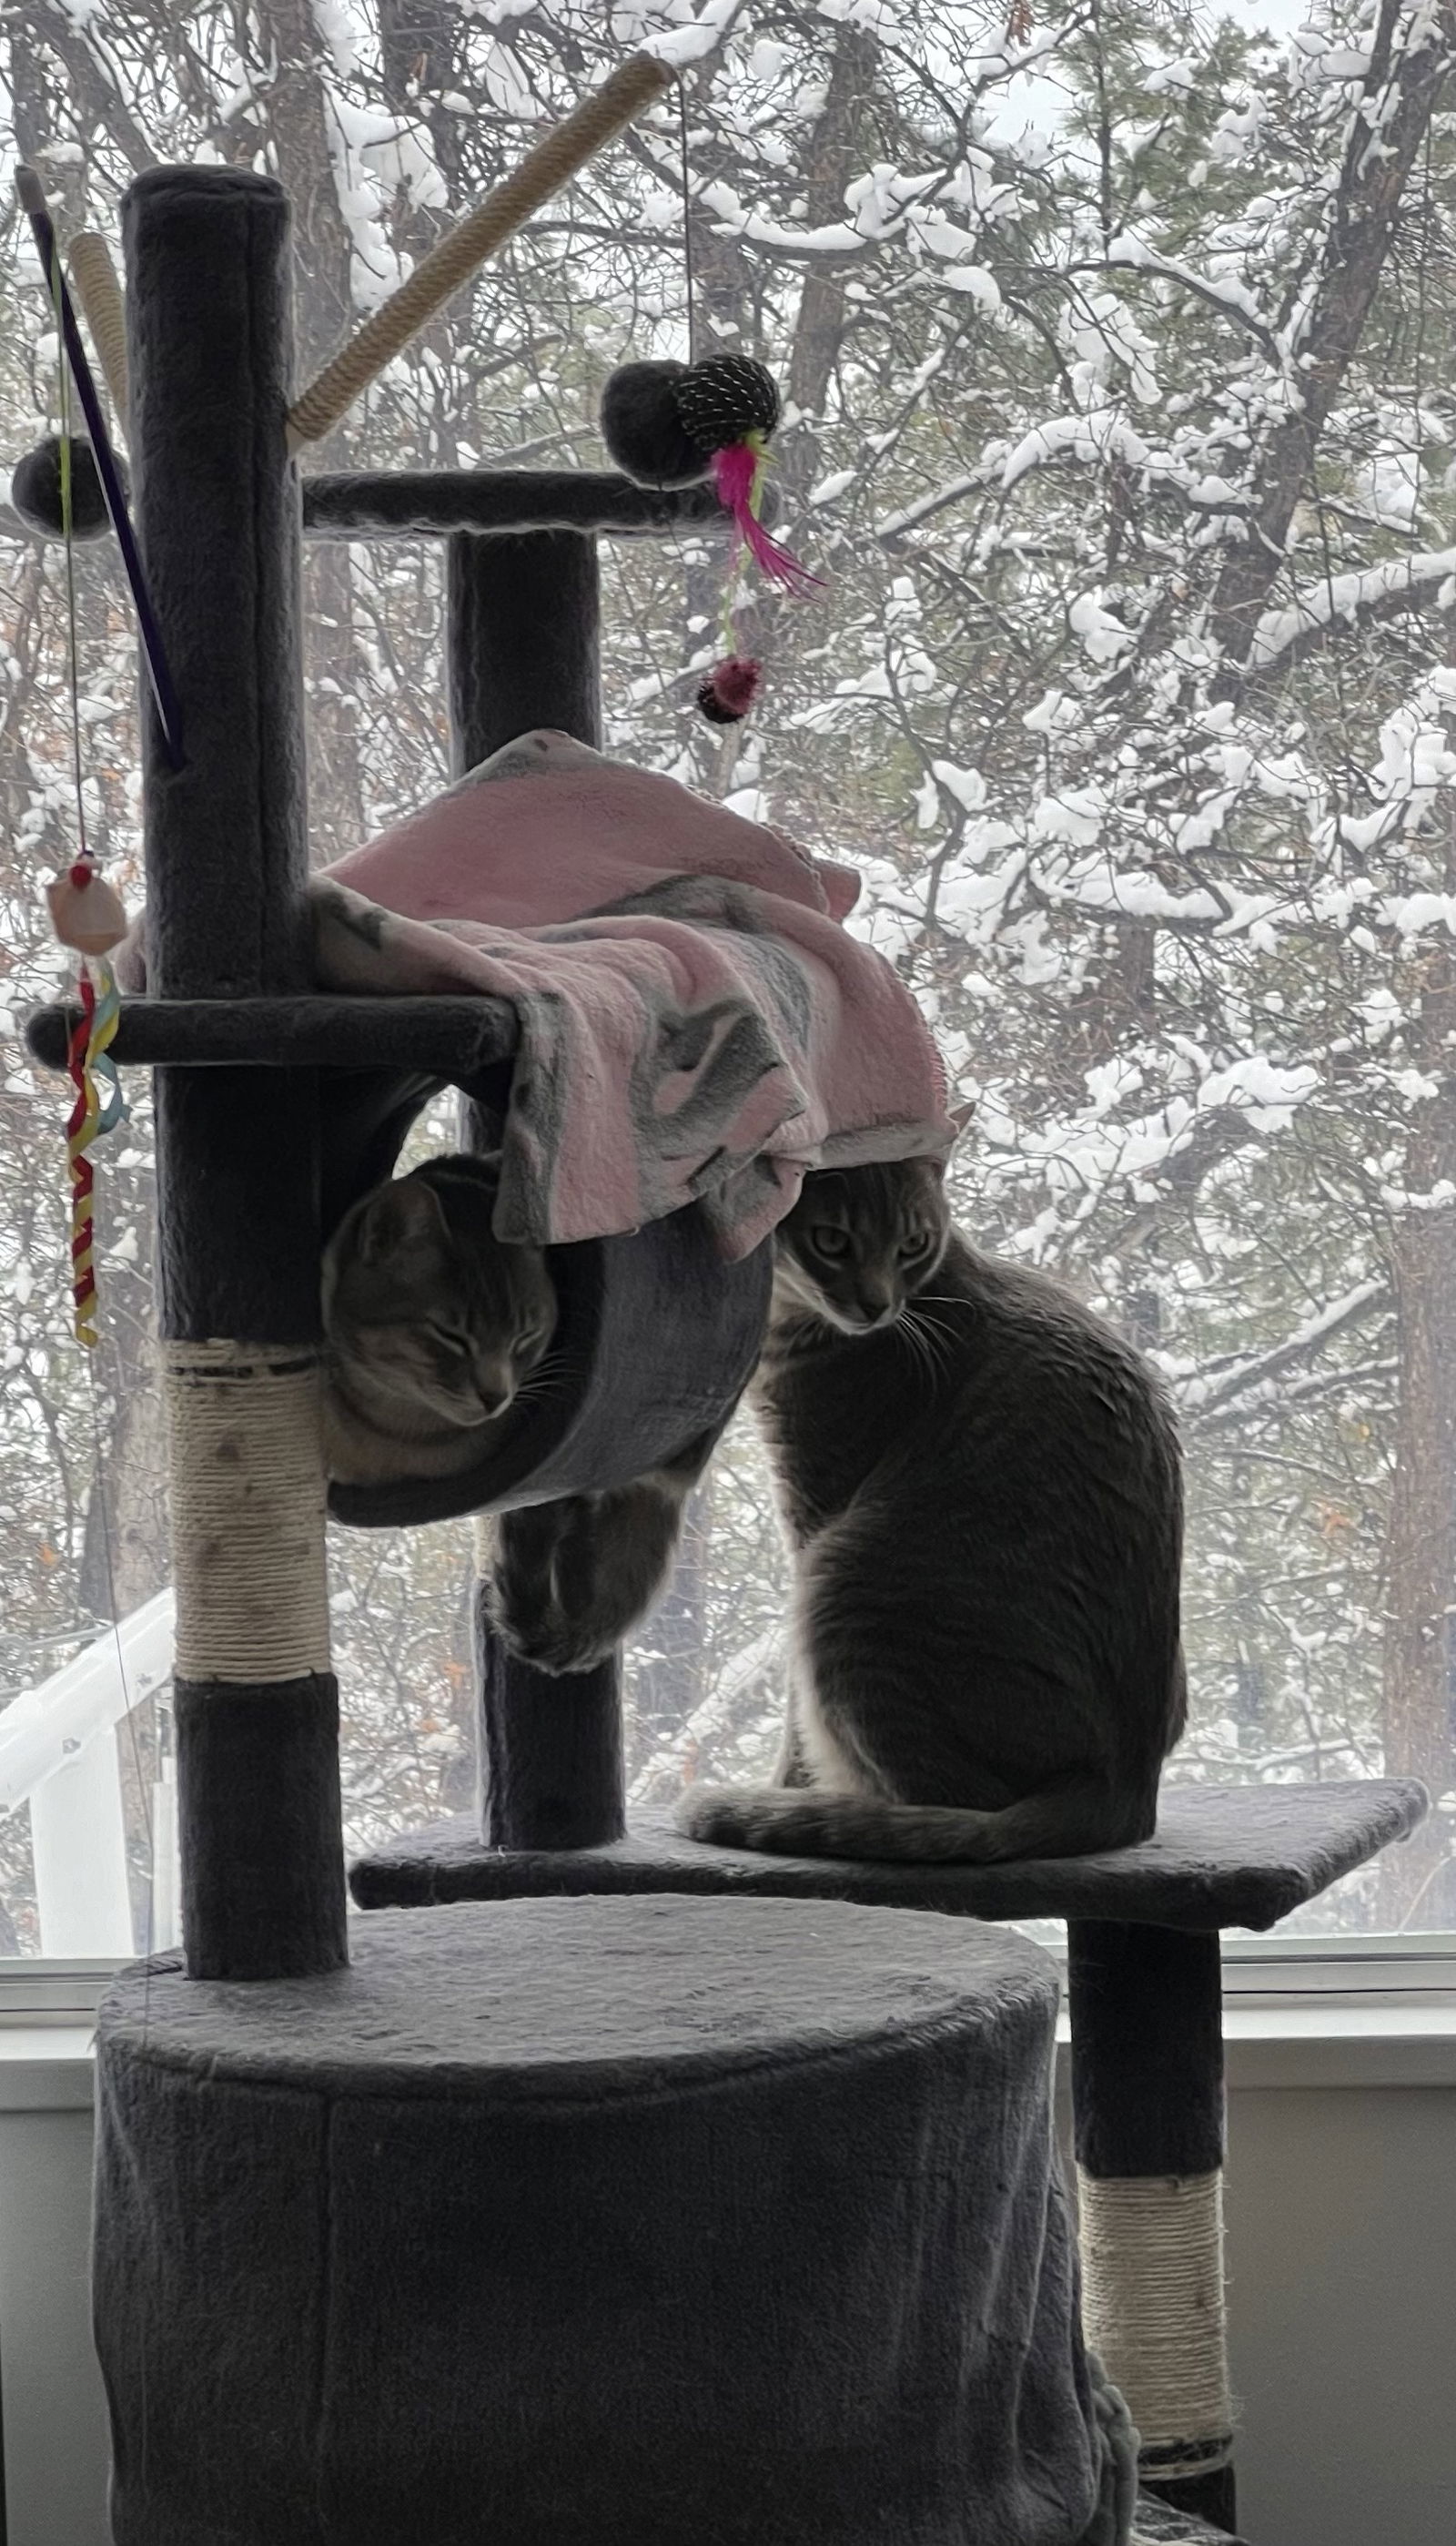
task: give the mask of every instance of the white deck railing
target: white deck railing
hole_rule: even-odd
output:
[[[173,1669],[174,1602],[170,1588],[104,1633],[43,1684],[14,1699],[0,1716],[0,1815],[29,1810],[40,1952],[43,1957],[130,1957],[137,1947],[159,1951],[175,1943],[180,1933],[175,1786],[170,1760],[151,1787],[152,1896],[148,1936],[134,1934],[126,1857],[118,1731],[132,1710],[166,1683]]]

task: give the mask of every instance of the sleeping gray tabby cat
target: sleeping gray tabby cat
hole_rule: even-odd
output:
[[[936,1167],[916,1161],[813,1176],[778,1232],[768,1339],[753,1388],[792,1560],[792,1660],[785,1739],[773,1785],[763,1789],[688,1788],[677,1819],[692,1838],[776,1851],[857,1858],[986,1862],[1112,1848],[1152,1834],[1161,1763],[1183,1728],[1185,1693],[1179,1635],[1181,1477],[1173,1419],[1155,1378],[1137,1354],[1052,1279],[985,1257],[950,1227]]]
[[[324,1405],[326,1462],[330,1476],[349,1484],[452,1474],[473,1465],[489,1448],[489,1430],[532,1380],[540,1385],[557,1315],[555,1291],[541,1250],[496,1240],[491,1228],[497,1177],[490,1160],[463,1155],[437,1158],[369,1193],[347,1214],[323,1257],[323,1306],[326,1340]]]
[[[331,1477],[350,1484],[457,1473],[486,1454],[486,1430],[527,1387],[549,1381],[548,1350],[558,1308],[546,1261],[539,1249],[497,1241],[491,1228],[497,1173],[490,1159],[463,1155],[438,1158],[366,1195],[345,1218],[324,1256],[326,1464]],[[498,1516],[491,1591],[499,1630],[513,1649],[547,1672],[582,1671],[607,1655],[652,1604],[670,1570],[687,1499],[706,1464],[721,1424],[648,1475],[611,1492],[573,1496]]]

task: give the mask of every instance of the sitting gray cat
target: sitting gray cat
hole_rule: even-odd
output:
[[[950,1227],[937,1168],[918,1161],[812,1176],[778,1231],[768,1340],[753,1387],[792,1559],[793,1651],[786,1730],[774,1785],[762,1789],[688,1788],[676,1818],[692,1838],[773,1851],[857,1858],[981,1862],[1115,1848],[1153,1833],[1161,1763],[1183,1728],[1185,1692],[1179,1636],[1181,1478],[1173,1417],[1141,1357],[1051,1278],[984,1257]]]
[[[363,1483],[458,1473],[485,1456],[489,1431],[531,1381],[541,1385],[558,1311],[555,1291],[541,1250],[496,1240],[491,1226],[497,1180],[490,1160],[465,1155],[437,1158],[367,1194],[348,1212],[326,1250],[323,1267],[325,1454],[328,1473],[340,1482]]]

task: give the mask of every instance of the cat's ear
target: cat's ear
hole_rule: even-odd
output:
[[[969,1100],[947,1110],[947,1116],[954,1128],[954,1136],[946,1151],[941,1155],[930,1157],[926,1163],[931,1167],[937,1179],[943,1181],[948,1164],[964,1144],[977,1109],[975,1100]]]
[[[359,1233],[360,1259],[370,1264],[398,1257],[435,1252],[447,1232],[444,1214],[434,1187],[414,1177],[403,1177],[384,1185],[371,1199],[364,1215]]]
[[[978,1109],[976,1099],[971,1099],[949,1109],[949,1118],[955,1128],[955,1139],[951,1146],[950,1155],[954,1155],[965,1144]]]

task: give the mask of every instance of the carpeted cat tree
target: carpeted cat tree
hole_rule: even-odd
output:
[[[1159,1839],[1118,1859],[974,1873],[833,1867],[691,1848],[653,1826],[625,1834],[615,1669],[549,1681],[480,1642],[485,1795],[480,1823],[424,1834],[356,1870],[364,1917],[347,1933],[317,1400],[320,1238],[353,1197],[389,1170],[419,1105],[448,1082],[489,1113],[511,1064],[513,1018],[486,1000],[327,998],[308,989],[299,915],[305,861],[297,536],[448,538],[451,711],[461,767],[535,724],[598,739],[596,536],[649,534],[703,508],[593,475],[305,478],[288,457],[288,210],[272,181],[210,168],[147,173],[125,202],[131,455],[141,549],[183,714],[186,765],[171,769],[150,715],[145,746],[149,995],[124,1004],[116,1057],[157,1065],[162,1364],[172,1446],[185,1953],[124,1974],[99,2019],[95,2326],[113,2416],[117,2546],[1124,2546],[1134,2517],[1132,2452],[1119,2401],[1082,2347],[1075,2247],[1048,2119],[1056,1974],[1038,1949],[976,1918],[1071,1914],[1075,2079],[1090,2329],[1132,2394],[1149,2474],[1185,2505],[1138,2511],[1142,2536],[1202,2537],[1193,2501],[1232,2525],[1219,2212],[1218,1927],[1268,1922],[1413,1824],[1419,1792],[1396,1785],[1172,1798]],[[574,1383],[497,1478],[334,1497],[340,1517],[367,1525],[596,1487],[627,1477],[729,1410],[753,1358],[766,1305],[766,1263],[722,1264],[688,1212],[632,1237],[563,1250],[556,1264]],[[33,1049],[59,1061],[63,1012],[33,1020]]]

